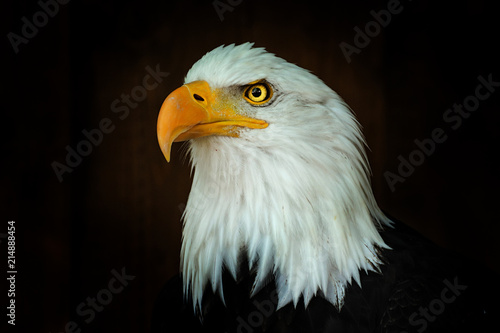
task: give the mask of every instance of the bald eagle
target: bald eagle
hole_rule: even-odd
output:
[[[437,247],[400,222],[390,218],[379,209],[371,189],[364,139],[359,124],[347,105],[336,93],[310,72],[249,43],[239,45],[220,46],[202,57],[187,73],[184,84],[165,99],[158,117],[157,131],[160,148],[169,162],[173,142],[186,141],[194,175],[191,192],[183,215],[183,231],[180,274],[169,281],[158,298],[153,315],[152,332],[435,332],[480,331],[489,325],[491,305],[477,280],[481,269]]]

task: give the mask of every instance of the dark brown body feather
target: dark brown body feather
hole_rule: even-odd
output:
[[[244,269],[248,264],[243,260],[237,282],[228,273],[224,273],[224,284],[225,306],[218,295],[206,290],[203,300],[203,308],[195,313],[190,298],[184,299],[181,277],[177,276],[169,281],[159,296],[153,314],[152,333],[179,332],[333,332],[337,333],[352,332],[454,332],[499,332],[492,317],[499,315],[497,277],[492,273],[436,246],[400,222],[396,222],[394,229],[388,228],[380,233],[391,250],[382,250],[381,255],[384,262],[379,273],[371,272],[361,274],[361,287],[354,283],[347,288],[344,304],[340,312],[334,306],[319,295],[313,297],[306,309],[301,300],[296,308],[291,303],[276,311],[277,297],[273,279],[254,297],[249,298],[253,280],[253,272]]]

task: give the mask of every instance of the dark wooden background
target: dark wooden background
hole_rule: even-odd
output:
[[[156,142],[156,118],[163,99],[180,84],[191,65],[208,51],[221,44],[251,41],[316,74],[345,99],[357,115],[366,135],[373,172],[374,192],[383,210],[410,225],[440,245],[470,257],[500,273],[498,190],[500,183],[497,160],[500,90],[494,93],[456,130],[447,130],[448,140],[436,146],[436,151],[392,192],[383,176],[386,171],[397,172],[399,154],[406,158],[416,148],[414,140],[428,138],[435,127],[450,128],[441,118],[446,110],[475,92],[479,75],[500,81],[498,18],[491,1],[401,1],[402,11],[348,63],[338,45],[343,41],[353,45],[356,25],[362,29],[373,19],[369,11],[386,9],[389,1],[230,1],[232,10],[224,13],[221,21],[211,1],[73,1],[59,7],[58,13],[15,53],[7,37],[8,32],[21,33],[23,15],[30,19],[42,7],[35,1],[7,0],[2,8],[2,135],[1,210],[0,233],[6,233],[8,219],[17,221],[17,330],[24,332],[64,332],[66,324],[73,320],[82,332],[147,332],[154,299],[165,282],[178,271],[181,230],[180,216],[190,188],[189,165],[183,161],[181,144],[174,145],[171,164],[166,163]],[[51,166],[54,161],[65,163],[67,145],[74,148],[85,138],[81,131],[97,128],[102,118],[110,118],[115,127],[88,156],[59,182]],[[78,305],[107,288],[113,271],[123,269],[135,278],[88,323],[76,312]],[[147,66],[171,73],[122,119],[110,108],[113,101],[142,83]],[[5,276],[6,240],[2,237],[0,247],[1,276]],[[2,327],[5,323],[5,277],[0,282],[2,297]]]

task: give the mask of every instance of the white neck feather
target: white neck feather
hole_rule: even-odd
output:
[[[216,137],[198,138],[190,143],[191,162],[195,170],[191,193],[185,210],[181,264],[185,295],[191,292],[194,306],[201,304],[204,289],[210,285],[214,292],[218,291],[223,299],[221,274],[224,266],[236,277],[238,268],[238,257],[243,249],[248,253],[250,266],[257,269],[254,292],[258,291],[266,282],[269,274],[274,274],[277,287],[280,307],[292,301],[296,305],[302,295],[306,305],[318,292],[340,310],[346,287],[353,279],[359,284],[360,270],[377,270],[381,263],[377,253],[378,248],[387,248],[378,232],[379,227],[392,224],[379,209],[374,199],[369,180],[369,169],[364,151],[364,141],[356,121],[346,106],[335,94],[332,99],[306,112],[311,115],[305,132],[295,131],[293,143],[285,134],[291,127],[270,124],[267,130],[250,130],[243,133],[240,138]],[[264,133],[275,136],[262,139]],[[330,122],[332,126],[325,126],[325,122]]]

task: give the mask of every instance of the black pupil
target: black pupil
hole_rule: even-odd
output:
[[[256,87],[257,88],[253,88],[252,91],[252,96],[257,98],[261,96],[262,92],[260,88]]]

